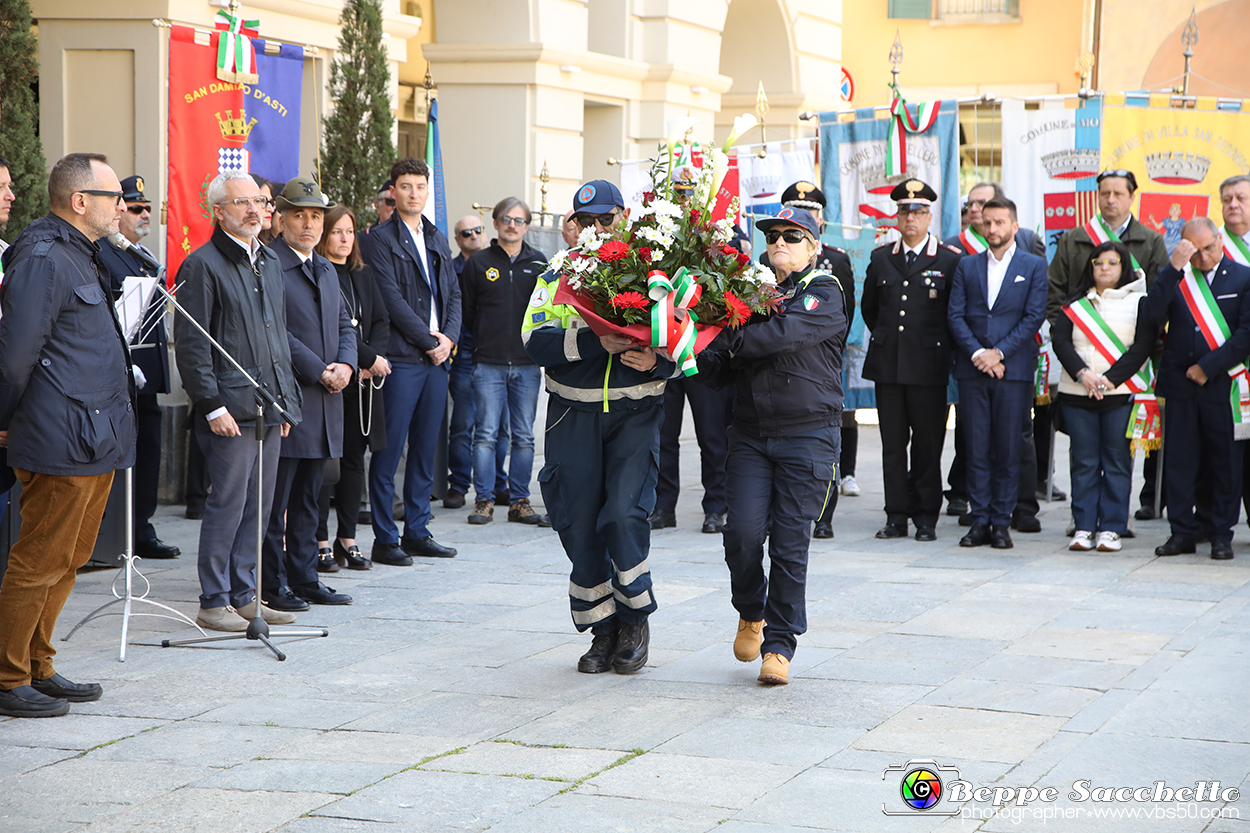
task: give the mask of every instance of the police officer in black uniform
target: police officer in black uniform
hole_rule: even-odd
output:
[[[928,230],[937,193],[928,185],[914,177],[901,183],[890,193],[898,208],[898,227],[903,239],[874,249],[867,268],[861,307],[865,323],[872,333],[864,366],[864,377],[875,382],[882,447],[882,461],[887,523],[875,536],[884,540],[907,536],[909,517],[916,525],[916,541],[936,541],[935,527],[942,503],[941,458],[946,430],[946,393],[953,349],[946,320],[951,278],[961,255],[956,247],[940,243]],[[911,447],[910,469],[908,463],[908,443]]]
[[[852,263],[846,251],[837,247],[822,244],[814,268],[836,277],[841,286],[844,300],[844,310],[849,327],[855,309],[855,290]],[[826,224],[823,218],[823,211],[827,204],[826,195],[813,183],[801,180],[790,185],[782,193],[782,206],[803,209],[811,213],[816,220],[820,233],[824,232]],[[839,476],[853,475],[858,442],[858,428],[854,410],[842,411],[841,448],[839,460]],[[835,483],[824,510],[814,526],[813,537],[827,539],[834,538],[831,519],[838,503],[839,489]],[[766,252],[759,257],[762,265],[769,266],[768,256]]]
[[[157,506],[161,454],[161,434],[162,416],[157,395],[170,391],[170,377],[163,297],[157,291],[131,346],[131,356],[136,372],[137,447],[133,475],[133,514],[135,554],[145,558],[174,558],[181,554],[179,548],[162,542],[150,522]],[[120,181],[128,211],[120,221],[120,232],[134,247],[154,260],[154,255],[140,243],[150,230],[151,205],[144,193],[144,182],[140,176],[130,176]],[[124,251],[106,239],[100,239],[97,261],[102,270],[107,273],[115,292],[120,292],[125,276],[155,276],[158,272],[130,251]]]

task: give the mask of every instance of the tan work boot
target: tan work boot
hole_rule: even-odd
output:
[[[790,661],[782,655],[765,652],[758,681],[762,683],[777,685],[784,685],[788,683],[788,669]]]
[[[533,525],[537,525],[540,521],[540,517],[533,509],[528,499],[521,499],[511,504],[507,516],[507,521]]]
[[[489,523],[493,518],[494,503],[490,500],[486,499],[476,499],[473,512],[469,515],[467,520],[470,525],[483,525]]]
[[[197,624],[203,628],[220,631],[231,632],[245,632],[248,627],[248,620],[241,617],[234,607],[230,606],[206,608],[200,609],[196,619]]]
[[[762,640],[762,629],[766,623],[762,620],[757,622],[750,622],[740,618],[736,637],[734,641],[734,654],[736,659],[743,662],[751,662],[759,657]]]
[[[267,623],[273,625],[291,624],[296,621],[295,614],[288,612],[275,610],[262,603],[260,609],[263,620]],[[237,609],[237,614],[249,622],[254,618],[256,613],[255,600]]]

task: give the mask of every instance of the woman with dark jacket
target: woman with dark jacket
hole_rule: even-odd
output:
[[[744,328],[724,330],[710,349],[698,354],[699,377],[716,386],[735,384],[734,419],[727,433],[725,557],[731,576],[732,603],[740,616],[733,652],[738,660],[750,663],[763,653],[759,682],[785,685],[799,634],[806,631],[805,588],[811,527],[830,498],[840,443],[842,405],[841,366],[848,326],[843,294],[836,278],[813,267],[821,249],[817,222],[806,209],[785,207],[777,217],[762,219],[756,225],[766,235],[768,256],[784,298],[780,311],[769,317],[754,316]],[[769,542],[770,573],[766,578],[763,565],[765,537]]]
[[[338,482],[321,490],[318,571],[334,572],[343,567],[358,570],[369,570],[373,562],[363,557],[355,539],[357,520],[362,498],[365,472],[364,457],[366,450],[377,451],[387,446],[381,388],[392,367],[383,355],[390,336],[388,313],[371,271],[361,257],[356,234],[356,217],[351,208],[340,205],[327,211],[321,240],[315,250],[335,265],[344,306],[357,333],[358,365],[357,379],[344,390],[344,443]],[[334,500],[338,527],[332,547],[328,541],[328,519],[331,494]]]

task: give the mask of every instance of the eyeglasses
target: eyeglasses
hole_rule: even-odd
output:
[[[522,217],[511,217],[505,216],[498,221],[505,227],[510,225],[518,227],[523,227],[529,224],[530,221]]]
[[[984,199],[979,199],[975,200],[968,200],[966,205],[970,208],[973,207],[982,208],[989,201]]]
[[[253,206],[259,210],[273,205],[273,201],[269,198],[262,196],[252,197],[254,198],[241,197],[230,200],[226,200],[217,204],[223,206],[230,205],[242,210],[246,210],[249,206]]]
[[[1221,239],[1217,238],[1205,247],[1202,247],[1198,250],[1210,254],[1214,254],[1217,252],[1222,250],[1223,246]]]
[[[926,208],[907,210],[900,208],[898,211],[898,219],[901,221],[910,216],[921,217],[930,215],[930,210]]]
[[[457,232],[457,236],[464,239],[467,239],[473,236],[481,235],[483,231],[483,227],[479,226],[477,227],[468,229],[464,229]]]
[[[144,213],[150,213],[151,209],[149,205],[145,204],[133,205],[128,206],[127,211],[132,214],[138,216]]]
[[[1115,169],[1101,172],[1096,179],[1100,183],[1103,179],[1113,177],[1126,178],[1133,176],[1132,172],[1126,169]]]
[[[1092,262],[1093,269],[1109,269],[1113,267],[1119,267],[1122,262],[1118,259],[1114,260],[1097,260]]]
[[[795,229],[789,229],[781,230],[771,229],[765,233],[765,238],[768,244],[772,245],[777,243],[779,239],[783,239],[786,243],[795,244],[807,239],[807,235],[802,231]]]
[[[120,206],[125,194],[121,191],[112,191],[89,189],[82,189],[74,193],[80,193],[102,197],[112,197],[115,201],[115,205]]]

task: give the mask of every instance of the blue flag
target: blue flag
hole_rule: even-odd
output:
[[[278,54],[267,54],[265,41],[254,40],[259,81],[256,85],[243,87],[246,122],[254,121],[245,148],[248,158],[244,169],[271,180],[284,182],[299,175],[299,153],[304,61],[304,47],[282,43]]]
[[[431,204],[434,212],[432,219],[438,229],[447,236],[447,216],[444,177],[438,128],[438,100],[431,100],[429,109],[425,153],[425,160],[432,173],[432,191],[425,213],[428,217]]]

